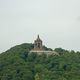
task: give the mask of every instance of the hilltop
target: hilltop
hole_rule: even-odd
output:
[[[55,52],[59,53],[59,57],[58,55],[54,55],[46,56],[45,54],[39,55],[35,53],[33,53],[29,54],[29,51],[33,49],[34,45],[30,43],[23,43],[25,44],[18,45],[11,48],[5,52],[1,54],[0,55],[0,80],[80,80],[80,52],[71,51],[65,50],[61,48],[57,48],[53,51],[57,51]],[[50,48],[48,48],[44,46],[44,49],[47,50],[53,50]]]

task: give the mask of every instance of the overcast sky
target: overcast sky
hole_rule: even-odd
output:
[[[12,47],[19,44],[26,43],[33,43],[34,40],[34,38],[35,40],[38,33],[43,41],[44,45],[45,45],[54,49],[54,48],[61,47],[65,49],[72,50],[76,50],[80,51],[80,0],[0,0],[0,53],[4,51],[5,51],[11,47]]]

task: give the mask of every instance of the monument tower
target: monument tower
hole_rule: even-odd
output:
[[[42,41],[39,36],[38,34],[36,41],[35,39],[34,44],[34,50],[42,50],[43,48]]]

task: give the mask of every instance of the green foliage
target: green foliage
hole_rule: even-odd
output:
[[[45,47],[47,46],[43,46],[43,49],[47,51],[52,51],[52,49],[50,48]]]
[[[61,48],[57,48],[54,50],[60,54],[58,57],[57,55],[51,56],[46,56],[45,54],[41,55],[39,55],[35,53],[29,53],[30,50],[33,49],[33,44],[28,44],[30,43],[26,44],[27,43],[19,45],[18,45],[1,54],[0,55],[0,80],[80,80],[80,52],[70,51],[65,50]]]
[[[55,51],[59,53],[61,55],[65,53],[69,53],[69,51],[67,50],[65,50],[61,48],[55,48]]]

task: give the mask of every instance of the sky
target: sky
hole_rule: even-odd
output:
[[[60,47],[65,49],[70,50],[80,51],[80,0],[0,0],[0,53],[5,51],[10,48],[16,45],[18,45],[24,43],[33,43],[39,33],[41,39],[43,40],[43,44],[47,46],[48,47],[52,48],[52,49]]]

